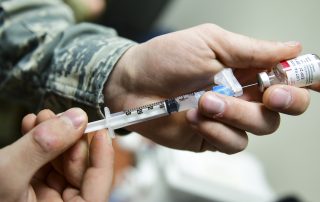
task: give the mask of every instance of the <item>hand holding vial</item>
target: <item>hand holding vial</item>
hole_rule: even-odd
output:
[[[241,84],[250,83],[247,78],[256,79],[257,74],[275,65],[281,61],[297,57],[302,49],[299,42],[290,42],[284,43],[263,41],[254,39],[233,33],[211,24],[205,24],[185,30],[157,37],[145,43],[131,47],[119,61],[106,84],[105,93],[105,102],[112,113],[117,112],[168,99],[207,88],[214,83],[214,75],[226,67],[232,67],[236,76]],[[211,92],[203,94],[199,101],[198,108],[164,117],[128,127],[126,129],[137,132],[160,144],[178,149],[197,151],[216,150],[227,153],[233,153],[243,150],[248,142],[247,132],[259,135],[270,134],[276,130],[280,122],[279,112],[291,114],[300,114],[306,109],[309,103],[309,93],[304,89],[288,86],[283,87],[276,85],[277,91],[272,91],[272,86],[263,94],[257,90],[248,89],[240,99]],[[286,105],[282,108],[280,104],[284,100]]]

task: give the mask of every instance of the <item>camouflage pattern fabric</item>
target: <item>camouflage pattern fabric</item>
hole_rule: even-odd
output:
[[[100,109],[104,106],[104,98],[103,91],[104,85],[115,64],[124,52],[135,43],[129,40],[119,37],[113,29],[87,23],[75,24],[73,14],[69,7],[59,0],[0,0],[0,96],[4,101],[12,100],[32,112],[36,112],[44,108],[49,108],[58,113],[74,106],[78,106],[89,112],[91,120],[102,114]],[[1,113],[1,117],[6,115]]]

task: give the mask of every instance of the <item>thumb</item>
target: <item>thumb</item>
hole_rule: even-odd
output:
[[[41,123],[8,148],[10,153],[11,165],[15,166],[8,172],[13,172],[11,176],[15,176],[19,179],[27,183],[38,170],[44,165],[52,160],[72,146],[76,141],[80,139],[87,124],[87,116],[85,112],[78,108],[74,108],[65,112],[59,116]]]
[[[300,43],[295,41],[284,42],[274,42],[256,39],[238,34],[230,32],[221,28],[217,26],[213,25],[211,29],[215,37],[215,43],[211,43],[211,47],[217,54],[217,56],[222,63],[227,66],[237,68],[246,68],[250,67],[259,68],[269,68],[282,60],[289,59],[296,57],[300,53],[302,48]]]

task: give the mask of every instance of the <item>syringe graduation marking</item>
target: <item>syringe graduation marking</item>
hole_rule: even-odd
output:
[[[137,114],[142,114],[144,109],[152,110],[154,107],[159,106],[159,108],[164,108],[166,103],[167,107],[169,108],[168,109],[173,106],[168,107],[168,105],[167,103],[174,104],[175,101],[177,105],[177,106],[174,107],[178,107],[179,104],[178,103],[176,100],[179,100],[180,102],[185,100],[188,99],[188,96],[194,96],[195,94],[195,92],[194,92],[187,94],[173,98],[156,102],[154,103],[149,104],[126,110],[122,111],[127,115],[131,115],[133,111],[134,113],[136,110]],[[169,113],[173,112],[177,110],[174,110],[174,111],[168,110],[168,114]],[[180,108],[176,108],[178,109]]]
[[[149,104],[134,108],[126,110],[124,110],[124,113],[127,115],[131,115],[132,113],[132,112],[136,111],[138,115],[139,114],[143,113],[144,108],[145,109],[150,110],[154,109],[154,107],[159,106],[159,108],[164,108],[164,102],[166,101],[160,101],[158,102],[157,102]]]
[[[108,116],[106,114],[106,119],[101,120],[89,123],[86,130],[86,133],[98,130],[104,128],[108,128],[112,130],[138,123],[142,121],[150,120],[156,118],[163,116],[168,115],[174,112],[178,112],[182,109],[183,110],[189,109],[190,106],[189,99],[196,95],[200,92],[194,92],[189,94],[184,95],[174,98],[160,101],[153,103],[122,111],[122,112],[115,113]]]

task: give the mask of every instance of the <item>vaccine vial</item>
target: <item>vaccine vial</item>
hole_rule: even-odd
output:
[[[258,79],[259,89],[263,92],[267,88],[272,85],[277,84],[283,84],[290,85],[298,87],[303,87],[311,85],[315,83],[320,82],[320,59],[317,55],[313,54],[306,54],[293,59],[280,62],[277,66],[273,68],[271,72],[262,72],[258,74]]]

